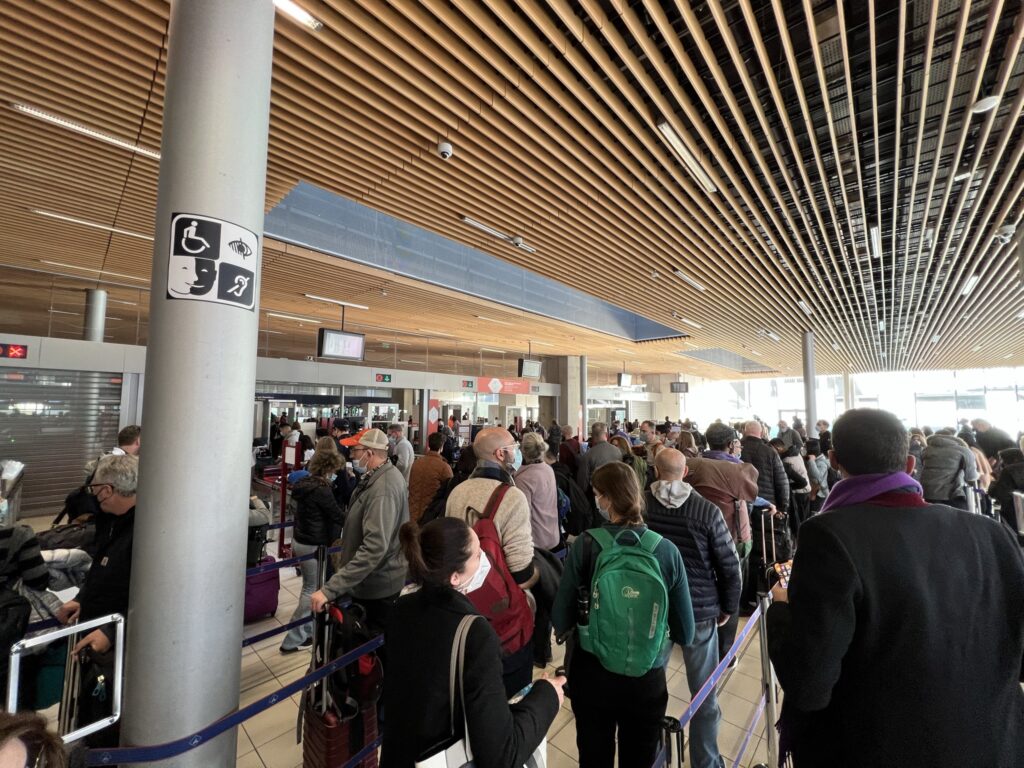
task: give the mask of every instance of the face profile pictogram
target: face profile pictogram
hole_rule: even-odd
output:
[[[258,266],[258,238],[255,233],[232,223],[206,216],[186,213],[172,214],[170,251],[167,280],[167,298],[196,300],[240,306],[250,310],[254,308],[256,273]],[[252,264],[245,263],[253,256],[257,257]]]

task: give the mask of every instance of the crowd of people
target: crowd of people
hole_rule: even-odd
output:
[[[302,590],[294,621],[345,597],[362,606],[371,630],[385,634],[383,768],[406,768],[461,739],[479,766],[521,766],[543,739],[566,694],[571,700],[581,767],[632,767],[649,768],[659,747],[668,699],[666,667],[673,643],[681,648],[691,697],[730,651],[743,613],[771,589],[767,642],[786,697],[780,723],[783,749],[798,766],[888,765],[1024,766],[1024,561],[1012,493],[1024,489],[1024,453],[1008,435],[980,419],[959,429],[909,430],[884,410],[854,410],[809,432],[800,421],[712,423],[702,433],[695,422],[592,423],[586,436],[558,423],[480,428],[471,444],[459,445],[450,423],[427,437],[425,455],[416,457],[403,424],[364,430],[342,418],[311,446],[304,468],[288,478],[294,503],[293,549],[297,556],[340,541],[341,553],[325,583],[318,584],[316,562],[302,563]],[[139,434],[132,448],[98,460],[83,491],[96,506],[96,557],[77,597],[55,611],[62,621],[127,611]],[[0,573],[8,585],[45,591],[46,569],[37,543],[29,534],[0,549]],[[724,765],[718,742],[721,709],[713,691],[689,725],[689,760],[698,768]],[[87,650],[102,671],[113,638],[101,630],[81,638],[74,651]],[[311,643],[308,623],[289,630],[279,650],[293,654]],[[535,670],[551,663],[553,641],[567,643],[565,668],[535,680]],[[769,565],[792,559],[790,584],[768,583]],[[448,683],[461,644],[460,691],[453,697]],[[280,427],[280,442],[300,444],[287,422]]]

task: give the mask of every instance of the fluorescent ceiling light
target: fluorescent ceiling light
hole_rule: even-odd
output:
[[[334,304],[355,309],[364,310],[369,310],[368,306],[342,301],[305,293],[304,296],[310,299]]]
[[[121,273],[98,269],[91,268],[65,263],[47,260],[40,260],[40,263],[58,267],[76,269],[97,274],[105,274],[148,283],[148,279],[133,276]]]
[[[536,248],[526,244],[521,236],[517,235],[512,237],[510,241],[513,246],[517,248],[532,254],[536,252]]]
[[[420,365],[426,365],[426,363],[425,362],[407,359],[399,359],[399,362]]]
[[[479,352],[490,352],[503,355],[506,354],[506,350],[491,348],[481,347]]]
[[[274,0],[274,4],[280,11],[313,31],[318,31],[323,27],[323,23],[314,17],[291,0]]]
[[[762,329],[758,335],[764,337],[768,338],[775,342],[781,342],[781,337],[777,333],[768,329]]]
[[[694,321],[682,316],[675,317],[681,322],[690,326],[697,329],[702,329],[702,325]]]
[[[753,354],[758,356],[762,356],[762,353],[759,351],[754,349],[750,349],[750,352]]]
[[[452,334],[449,334],[433,330],[419,328],[418,331],[429,334],[444,337],[453,338]]]
[[[672,126],[666,121],[657,123],[657,128],[693,177],[708,194],[714,194],[717,190],[710,177],[695,157],[685,145]]]
[[[931,343],[935,344],[939,342],[941,338],[939,334],[936,334],[931,337]]]
[[[57,126],[128,150],[132,152],[158,160],[160,159],[160,153],[152,150],[146,149],[126,140],[121,139],[105,134],[82,125],[24,104],[16,103],[11,103],[10,107],[15,110],[27,115],[50,123]]]
[[[980,115],[988,112],[996,108],[1000,102],[1000,95],[991,95],[978,100],[971,108],[971,113],[974,115]]]
[[[682,342],[687,346],[688,346],[696,349],[700,347],[696,344],[686,341]]]
[[[616,348],[616,351],[627,355],[635,355],[635,352],[628,350],[620,348]]]
[[[461,216],[461,221],[469,226],[476,228],[494,237],[504,240],[509,241],[511,240],[510,236],[504,233],[478,221],[468,216]]]
[[[973,291],[980,279],[980,275],[974,274],[969,277],[962,290],[960,296],[968,296]]]
[[[63,311],[54,309],[50,309],[47,311],[51,314],[58,314],[67,315],[78,316],[81,314],[77,312]]]
[[[1009,353],[1005,355],[1004,354],[1003,359],[1007,359],[1011,358],[1013,353]]]
[[[706,291],[706,287],[680,270],[674,268],[673,273],[685,282],[699,291],[704,292]]]
[[[797,305],[807,316],[811,316],[812,311],[806,303],[802,300],[798,300]]]
[[[301,322],[306,322],[318,324],[322,324],[321,320],[310,318],[272,312],[266,312],[265,314],[269,317],[273,317]]]
[[[971,352],[977,352],[981,350],[982,349],[982,345],[978,345],[974,346],[971,350]]]
[[[123,235],[145,240],[150,241],[154,240],[153,236],[143,234],[73,217],[48,211],[36,209],[30,209],[31,213],[42,216],[66,222]]]
[[[137,302],[126,301],[122,300],[112,299],[108,298],[108,303],[115,303],[130,306],[137,306]]]
[[[529,344],[540,346],[552,347],[555,346],[553,343],[544,342],[535,340],[529,340]]]
[[[873,257],[877,260],[881,259],[881,240],[880,231],[878,226],[871,226],[869,229],[872,253]]]
[[[474,318],[489,322],[506,325],[511,325],[512,323],[502,320],[492,318],[485,316],[478,315],[474,315]]]
[[[959,172],[952,178],[956,182],[960,182],[965,181],[971,178],[974,174],[970,169]]]
[[[885,320],[879,320],[878,323],[878,329],[880,332],[884,332],[886,328],[886,325]]]
[[[832,349],[836,351],[840,351],[840,346],[838,343],[834,342],[831,345]]]
[[[268,334],[281,335],[285,335],[285,333],[280,331],[276,331],[267,329],[264,329],[260,332]]]

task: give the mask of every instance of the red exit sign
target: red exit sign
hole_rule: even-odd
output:
[[[27,358],[28,347],[26,345],[16,344],[4,344],[0,343],[0,358],[19,359],[23,359]]]

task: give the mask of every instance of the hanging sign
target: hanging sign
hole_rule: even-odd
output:
[[[193,300],[229,305],[254,310],[259,251],[258,236],[249,230],[230,222],[205,216],[186,213],[174,213],[171,220],[171,237],[167,279],[167,298]]]
[[[484,392],[490,392],[493,394],[530,394],[530,382],[522,379],[511,379],[479,377],[477,381],[479,391]]]
[[[15,359],[23,359],[27,358],[28,347],[26,345],[18,344],[0,344],[0,358]]]

